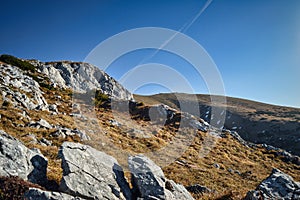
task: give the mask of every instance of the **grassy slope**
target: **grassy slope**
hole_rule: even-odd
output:
[[[229,129],[236,127],[242,127],[238,131],[241,136],[246,140],[257,143],[265,143],[288,150],[297,155],[300,155],[300,142],[299,138],[300,130],[300,109],[296,108],[277,106],[238,98],[226,97],[227,102],[226,105],[217,104],[216,107],[222,107],[226,106],[227,111],[227,115],[225,123],[225,127]],[[134,96],[136,100],[145,102],[147,104],[152,104],[163,103],[179,110],[178,98],[182,102],[192,102],[194,105],[199,104],[200,114],[201,112],[201,118],[205,118],[205,113],[207,110],[207,106],[211,106],[211,100],[209,95],[197,95],[196,102],[193,101],[194,95],[186,94],[161,94],[149,96],[144,96],[136,95]]]
[[[82,110],[86,110],[86,114],[91,113],[89,121],[75,120],[71,116],[61,114],[52,116],[49,112],[27,111],[32,120],[38,120],[42,118],[53,124],[60,124],[64,126],[72,128],[79,127],[87,127],[96,131],[90,135],[94,140],[86,142],[86,143],[115,157],[126,169],[127,157],[124,156],[156,150],[169,144],[176,141],[179,147],[185,135],[193,134],[194,139],[191,145],[185,150],[183,154],[177,154],[176,150],[169,152],[170,156],[178,157],[177,162],[173,162],[169,165],[162,167],[167,177],[186,186],[193,184],[201,184],[217,191],[216,194],[205,195],[204,198],[209,199],[215,199],[223,195],[229,194],[235,199],[239,199],[245,196],[246,192],[256,187],[260,181],[267,177],[271,171],[273,166],[289,174],[298,181],[300,180],[300,167],[282,161],[263,149],[251,149],[244,146],[239,143],[229,135],[225,138],[217,139],[214,147],[206,156],[202,158],[199,153],[203,144],[204,139],[207,138],[207,133],[187,129],[183,131],[183,135],[176,140],[177,130],[175,126],[166,126],[162,127],[154,124],[149,121],[134,117],[134,120],[128,120],[128,116],[123,113],[113,113],[108,109],[104,107],[96,108],[95,112],[90,112],[90,108],[82,106]],[[45,156],[49,159],[48,178],[59,183],[62,173],[60,166],[60,160],[57,156],[57,152],[59,147],[63,141],[79,141],[78,138],[74,138],[58,139],[50,137],[50,133],[55,130],[40,130],[31,128],[24,126],[30,121],[21,116],[21,111],[17,110],[10,105],[6,106],[2,106],[3,100],[0,96],[0,106],[1,121],[0,128],[23,142],[26,146],[39,148]],[[63,97],[59,101],[60,105],[58,109],[68,114],[72,112],[70,91],[66,90],[50,90],[44,87],[45,97],[49,103],[53,103],[58,100],[54,98],[57,94]],[[31,139],[26,134],[33,133],[39,138],[44,137],[53,142],[54,146],[47,147],[31,143]],[[117,120],[122,123],[122,127],[112,125],[109,121],[117,116]],[[131,130],[134,128],[144,134],[144,137],[139,137]],[[241,175],[227,170],[231,169],[240,171]],[[215,163],[219,164],[220,168],[213,167]],[[129,180],[129,172],[126,173]],[[143,109],[143,105],[138,109]],[[200,196],[195,195],[200,200]]]

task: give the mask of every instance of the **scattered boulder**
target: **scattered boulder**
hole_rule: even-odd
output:
[[[196,194],[211,193],[212,191],[212,190],[204,186],[198,185],[200,184],[197,184],[193,185],[186,187],[187,190],[192,193]]]
[[[38,129],[41,128],[52,129],[53,127],[53,126],[49,124],[46,120],[42,119],[38,120],[40,121],[35,122],[33,121],[28,124],[29,127],[33,127]]]
[[[200,119],[200,120],[198,119],[194,116],[188,113],[182,113],[181,116],[182,114],[181,125],[183,127],[189,127],[199,130],[203,132],[207,132],[208,131],[210,127],[205,121]]]
[[[168,120],[172,120],[174,116],[174,115],[177,111],[164,104],[157,104],[159,105],[154,105],[150,107],[149,111],[149,115],[151,119],[151,121],[158,121],[160,119]]]
[[[273,169],[272,174],[258,185],[258,186],[255,190],[251,191],[248,192],[246,197],[245,200],[258,200],[262,199],[271,200],[275,199],[290,200],[299,200],[300,198],[300,184],[299,182],[295,182],[290,176],[284,173],[277,169]]]
[[[59,154],[62,160],[63,177],[60,184],[60,191],[75,196],[91,199],[131,199],[131,192],[125,179],[123,171],[116,159],[91,147],[77,143],[65,142],[61,147]]]
[[[166,179],[163,172],[161,168],[155,164],[152,160],[142,155],[136,155],[138,156],[129,157],[128,162],[129,166],[132,176],[132,184],[134,189],[133,191],[135,196],[140,199],[159,199],[164,200],[179,199],[183,199],[188,200],[193,198],[189,192],[181,185],[179,185],[170,180]]]
[[[53,104],[50,104],[48,107],[49,111],[51,111],[57,113],[58,113],[57,105]]]
[[[47,181],[46,174],[48,161],[43,155],[31,150],[26,147],[20,142],[3,131],[0,130],[0,176],[17,176],[25,180],[29,180],[30,182],[35,183],[41,185],[45,184]]]
[[[51,146],[52,144],[52,142],[44,138],[41,138],[39,142],[41,145],[46,146]]]
[[[58,128],[57,126],[57,131],[56,131],[50,135],[53,137],[57,137],[66,138],[68,136],[72,136],[77,135],[82,141],[86,140],[90,140],[90,137],[85,133],[77,129],[73,129],[73,130],[68,128],[64,128],[59,126]]]
[[[293,163],[297,165],[300,165],[300,157],[296,155],[294,155],[282,149],[275,147],[271,145],[265,144],[261,144],[257,145],[260,146],[264,148],[268,151],[270,151],[275,152],[274,156],[275,155],[279,157],[285,162],[289,162]]]
[[[70,195],[58,192],[48,191],[44,191],[40,189],[36,188],[31,188],[24,194],[24,198],[28,200],[37,200],[35,199],[44,200],[80,200],[83,198],[71,196]]]

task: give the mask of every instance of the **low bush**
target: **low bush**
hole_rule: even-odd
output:
[[[23,180],[17,177],[11,176],[13,177],[6,177],[0,176],[0,199],[3,200],[23,200],[25,192],[29,190],[29,188],[33,187],[43,189],[43,188],[37,185]]]
[[[10,55],[6,55],[4,54],[0,56],[0,61],[4,62],[11,65],[15,66],[23,70],[28,71],[35,72],[35,66],[34,66],[28,62],[26,61],[24,61],[20,59]]]

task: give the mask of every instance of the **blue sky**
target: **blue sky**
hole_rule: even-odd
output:
[[[254,0],[250,1],[232,0],[214,0],[197,20],[184,33],[195,40],[205,48],[216,64],[222,76],[226,93],[229,96],[240,97],[275,104],[300,107],[300,0]],[[91,0],[85,1],[73,0],[57,1],[41,0],[14,1],[1,2],[1,22],[0,53],[10,54],[23,58],[35,58],[42,61],[65,60],[82,61],[95,46],[106,39],[122,31],[142,27],[161,27],[178,30],[193,18],[205,4],[206,0],[155,0],[151,1],[99,0]],[[205,83],[198,81],[191,66],[186,61],[165,52],[160,52],[148,61],[160,63],[173,67],[187,78],[197,93],[207,93]],[[114,62],[107,72],[117,79],[145,58],[153,53],[153,49],[129,53]],[[146,86],[137,92],[142,93],[152,93],[168,91],[157,86]]]

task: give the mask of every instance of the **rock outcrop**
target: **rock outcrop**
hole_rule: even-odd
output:
[[[166,179],[163,172],[161,168],[155,164],[152,160],[142,155],[136,155],[138,156],[129,157],[128,163],[132,176],[132,182],[136,198],[148,200],[153,199],[168,200],[179,199],[192,200],[193,198],[187,190],[181,185],[175,183],[174,181]]]
[[[187,190],[192,193],[196,194],[211,193],[212,191],[212,190],[204,186],[198,185],[200,184],[197,184],[193,185],[186,187]]]
[[[273,169],[272,174],[267,178],[259,184],[259,185],[255,190],[248,192],[247,196],[246,196],[245,200],[258,200],[262,199],[269,200],[277,199],[288,200],[299,200],[300,198],[300,184],[299,182],[295,182],[290,176],[282,172],[277,169]]]
[[[71,129],[63,127],[57,127],[57,131],[51,134],[52,137],[56,137],[65,138],[68,136],[72,136],[77,135],[82,141],[85,140],[90,140],[90,137],[85,133],[77,129]]]
[[[114,79],[96,66],[87,63],[77,62],[64,62],[66,61],[58,62],[50,62],[46,63],[37,61],[29,61],[38,68],[40,72],[48,76],[53,84],[63,88],[70,88],[76,91],[81,92],[85,92],[89,90],[96,89],[100,90],[103,93],[115,99],[132,100],[133,98],[132,94]]]
[[[31,77],[25,74],[22,70],[17,67],[6,64],[0,64],[0,86],[2,93],[3,98],[5,101],[10,102],[15,106],[20,108],[44,110],[48,110],[48,104],[43,95],[43,93],[40,89],[40,85]]]
[[[0,131],[0,176],[17,176],[25,180],[29,180],[30,182],[35,183],[41,185],[45,184],[47,180],[46,176],[48,160],[41,154],[31,150],[26,147],[20,142],[3,131]]]
[[[48,191],[44,191],[40,189],[35,188],[31,188],[24,194],[24,198],[28,200],[64,200],[79,200],[83,199],[79,197],[74,197],[70,195],[58,192]]]
[[[102,152],[96,150],[88,146],[76,143],[64,142],[59,153],[59,154],[62,159],[63,177],[60,186],[60,190],[71,195],[89,199],[111,199],[109,200],[118,199],[131,199],[131,192],[127,183],[124,177],[124,174],[116,159]]]

